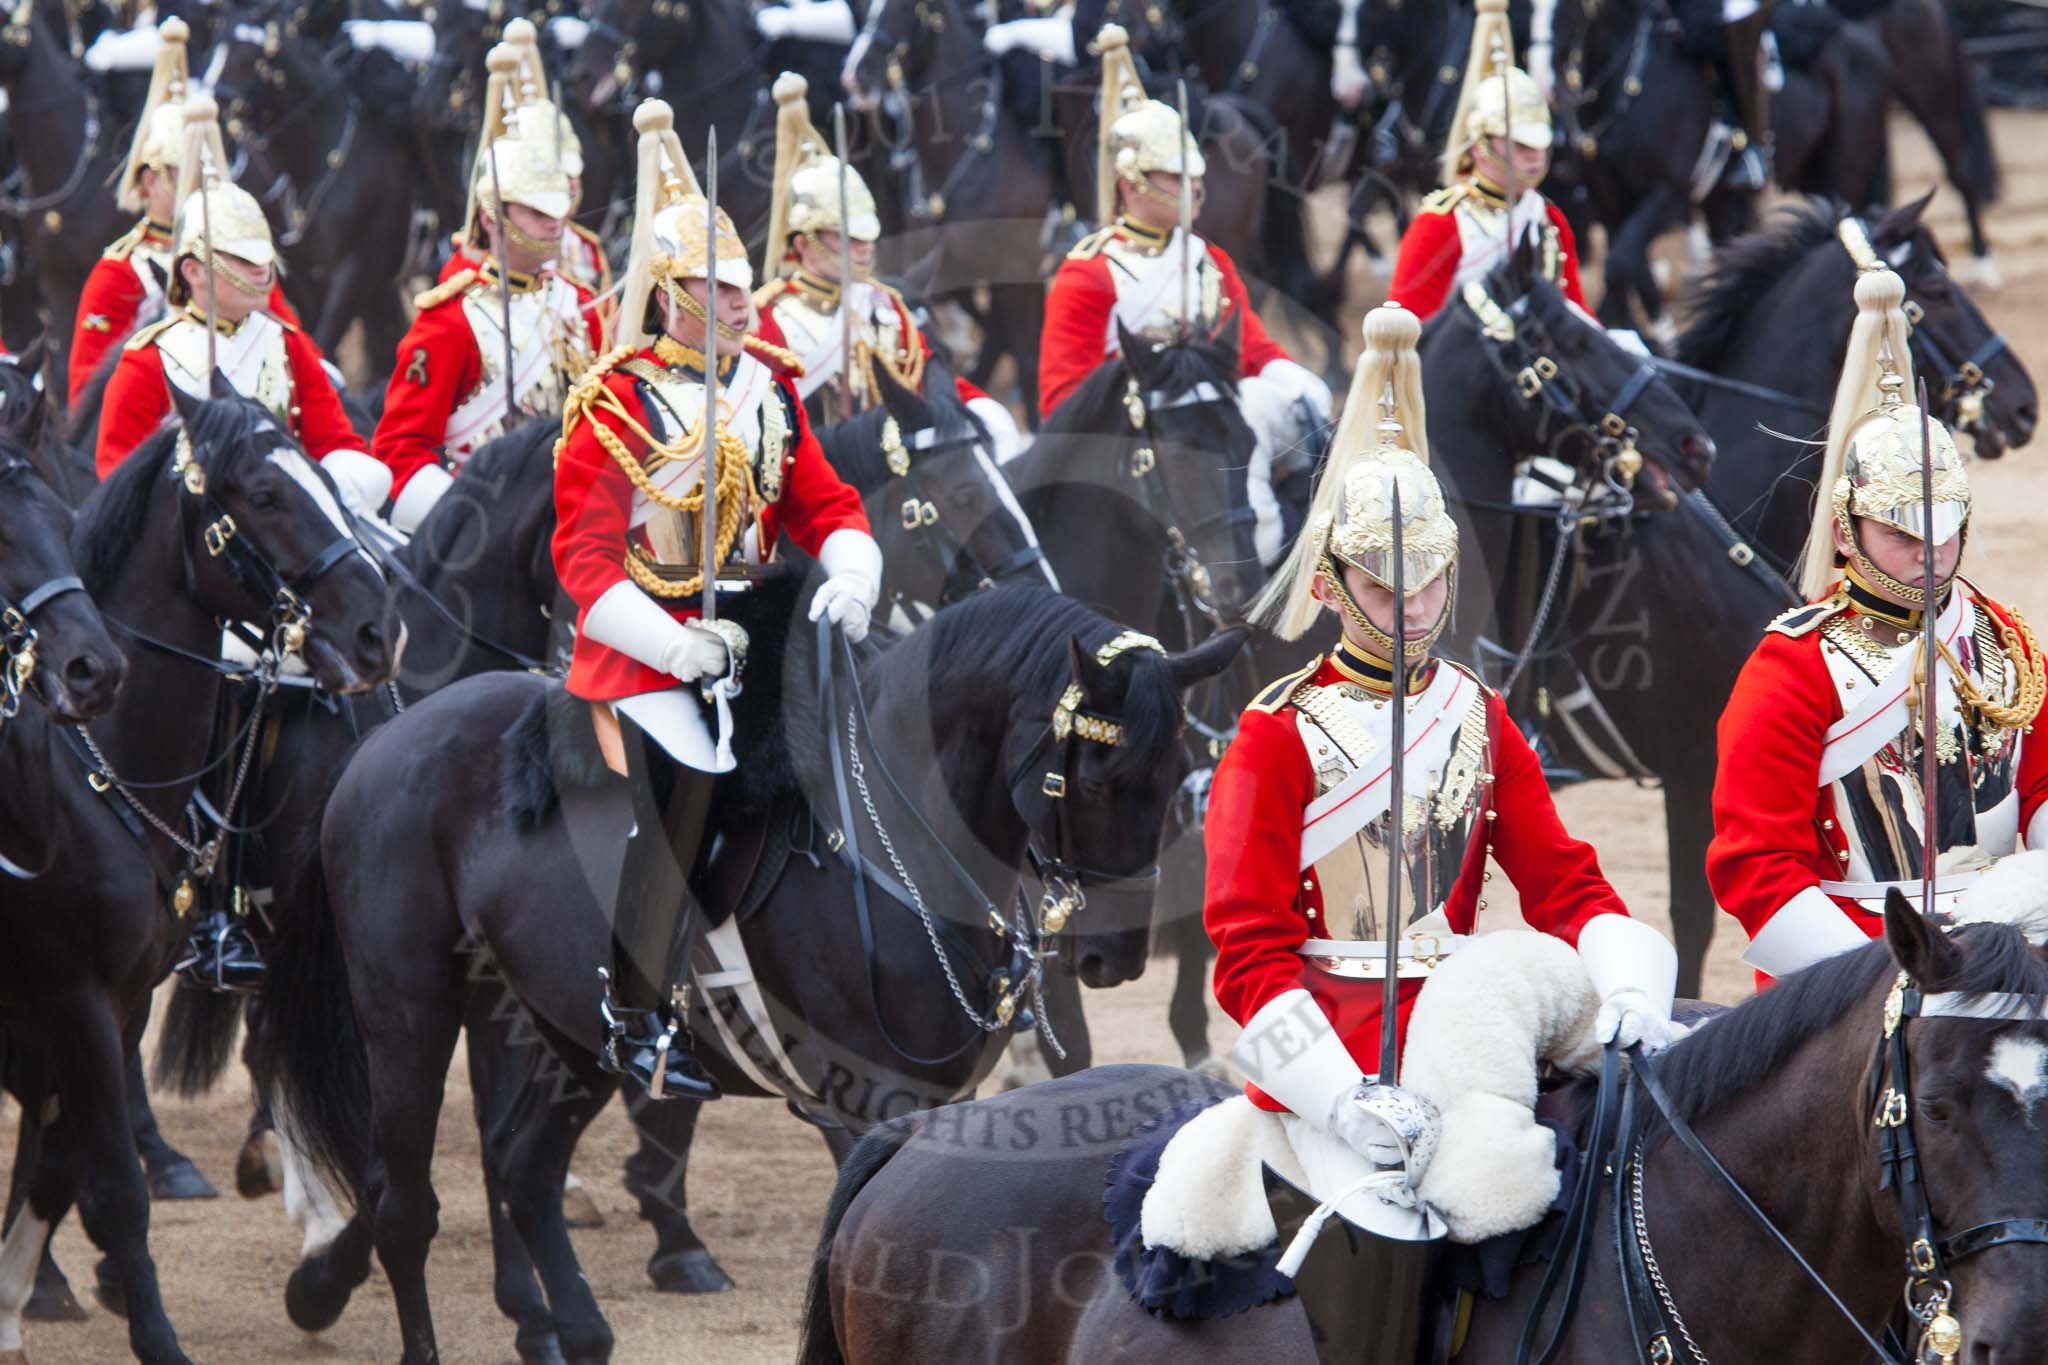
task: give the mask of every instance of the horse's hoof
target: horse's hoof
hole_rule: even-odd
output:
[[[219,1197],[219,1191],[187,1157],[173,1153],[172,1158],[157,1169],[149,1172],[148,1183],[150,1197],[154,1200],[211,1200]]]
[[[24,1318],[31,1321],[46,1322],[76,1322],[86,1320],[89,1316],[77,1299],[70,1286],[61,1280],[51,1285],[37,1284],[23,1310]],[[0,1365],[4,1365],[6,1357],[0,1354]]]
[[[289,1277],[285,1297],[285,1304],[290,1321],[302,1331],[313,1333],[322,1332],[338,1321],[349,1301],[349,1289],[324,1287],[317,1262],[309,1261],[300,1264]]]
[[[522,1334],[516,1344],[518,1358],[522,1365],[569,1365],[561,1350],[558,1337],[551,1332],[544,1335],[529,1338]]]
[[[266,1130],[248,1137],[238,1155],[236,1169],[236,1189],[242,1197],[252,1199],[283,1192],[283,1161],[280,1141],[273,1130]]]
[[[659,1292],[689,1294],[715,1293],[731,1290],[735,1285],[706,1249],[695,1249],[654,1257],[648,1264],[648,1274]]]
[[[564,1219],[567,1226],[574,1229],[590,1229],[604,1226],[604,1215],[586,1186],[572,1173],[564,1184],[562,1204]]]

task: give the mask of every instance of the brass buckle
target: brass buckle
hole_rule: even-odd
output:
[[[224,551],[228,543],[236,533],[237,528],[232,516],[224,513],[218,520],[205,528],[204,539],[209,555],[218,558]]]
[[[1872,1126],[1880,1128],[1891,1127],[1903,1127],[1907,1121],[1908,1109],[1907,1096],[1888,1085],[1881,1100]]]
[[[1627,429],[1626,421],[1619,414],[1608,412],[1601,420],[1601,427],[1607,435],[1619,439],[1624,435]]]
[[[1131,461],[1131,477],[1142,478],[1150,474],[1156,466],[1156,454],[1151,446],[1141,446],[1134,451]]]
[[[1972,361],[1965,361],[1958,370],[1958,383],[1965,387],[1974,387],[1983,381],[1984,374],[1980,366]]]
[[[1066,796],[1067,786],[1065,776],[1057,772],[1047,772],[1042,783],[1042,793],[1054,799],[1062,799]]]
[[[1558,373],[1558,365],[1547,356],[1538,356],[1533,362],[1518,372],[1516,379],[1517,385],[1524,398],[1533,399],[1541,392],[1547,382],[1555,379]]]
[[[15,608],[11,606],[0,612],[0,625],[4,625],[7,632],[11,634],[18,634],[26,630],[27,626],[26,618]]]
[[[1755,560],[1755,553],[1752,547],[1745,543],[1738,543],[1730,546],[1727,553],[1730,560],[1738,566],[1747,567]]]
[[[1665,1334],[1659,1334],[1651,1339],[1648,1349],[1647,1358],[1649,1365],[1673,1365],[1675,1358],[1669,1339]]]
[[[1902,311],[1910,326],[1916,327],[1924,320],[1924,308],[1916,301],[1908,299],[1903,304]]]
[[[94,770],[87,774],[88,785],[97,793],[104,794],[112,787],[111,780],[103,770]]]
[[[915,530],[923,526],[936,525],[939,518],[935,505],[928,501],[912,498],[904,501],[900,510],[901,524],[904,530]]]
[[[1408,956],[1426,969],[1433,970],[1444,961],[1448,954],[1444,949],[1440,937],[1434,934],[1412,936],[1408,941],[1410,945]],[[1427,950],[1421,946],[1426,943]]]
[[[1914,1270],[1923,1275],[1930,1274],[1936,1269],[1937,1263],[1933,1247],[1924,1237],[1915,1240],[1909,1249],[1909,1263]]]

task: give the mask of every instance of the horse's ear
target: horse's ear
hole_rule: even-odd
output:
[[[1873,242],[1900,242],[1911,236],[1920,226],[1922,215],[1937,191],[1938,185],[1919,198],[1893,208],[1873,226],[1870,234]]]
[[[1961,964],[1961,952],[1940,927],[1927,919],[1897,887],[1888,890],[1884,915],[1885,938],[1892,957],[1899,967],[1924,988],[1934,986],[1948,979]]]
[[[1541,275],[1541,248],[1536,233],[1532,230],[1525,230],[1516,238],[1510,257],[1512,278],[1517,288],[1517,293],[1525,292]]]
[[[212,372],[209,387],[211,398],[215,400],[230,399],[237,396],[237,392],[221,370],[216,367]]]
[[[1107,695],[1103,683],[1108,671],[1106,665],[1098,664],[1078,636],[1069,636],[1068,647],[1071,675],[1082,691],[1086,699],[1097,706],[1108,706],[1115,699]]]
[[[41,333],[18,354],[16,363],[22,372],[32,376],[40,374],[46,358],[48,349],[48,332]]]
[[[1215,345],[1225,352],[1230,362],[1229,372],[1234,375],[1237,370],[1236,362],[1241,353],[1241,344],[1243,319],[1241,314],[1233,312],[1215,332],[1212,339]]]
[[[181,423],[189,429],[196,419],[201,400],[187,393],[179,384],[168,384],[169,389]],[[215,378],[219,378],[218,371]]]
[[[1120,353],[1133,370],[1142,376],[1145,358],[1149,356],[1153,343],[1129,330],[1118,317],[1117,324]]]
[[[1168,659],[1170,675],[1176,688],[1183,690],[1219,674],[1231,664],[1249,639],[1249,628],[1239,625],[1222,630],[1193,648],[1170,655]]]

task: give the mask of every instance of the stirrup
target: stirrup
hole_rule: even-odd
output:
[[[226,910],[216,909],[203,914],[187,939],[184,954],[173,969],[191,983],[209,991],[227,994],[256,992],[262,986],[268,970],[245,924]]]
[[[651,1099],[684,1098],[702,1102],[720,1098],[723,1092],[694,1056],[688,1027],[669,1008],[631,1009],[619,1006],[613,995],[610,971],[602,967],[598,969],[604,988],[599,1010],[607,1033],[598,1058],[601,1069],[613,1074],[638,1079]]]

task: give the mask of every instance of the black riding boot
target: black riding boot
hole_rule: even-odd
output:
[[[708,814],[714,776],[678,764],[624,715],[619,716],[633,794],[634,824],[628,837],[613,910],[612,958],[602,1007],[607,1039],[599,1060],[606,1070],[638,1079],[652,1098],[717,1099],[722,1092],[694,1056],[689,1023],[689,959],[702,925],[702,912],[687,881],[697,859]]]
[[[262,986],[267,969],[247,922],[246,915],[229,906],[215,905],[197,917],[175,970],[194,985],[217,992],[254,992]],[[236,891],[236,899],[245,900],[247,893]]]
[[[1765,5],[1748,17],[1725,25],[1727,48],[1725,71],[1735,111],[1741,122],[1747,145],[1730,160],[1725,180],[1732,185],[1760,190],[1769,184],[1773,171],[1770,95],[1764,80],[1762,43],[1769,30],[1769,5]]]

